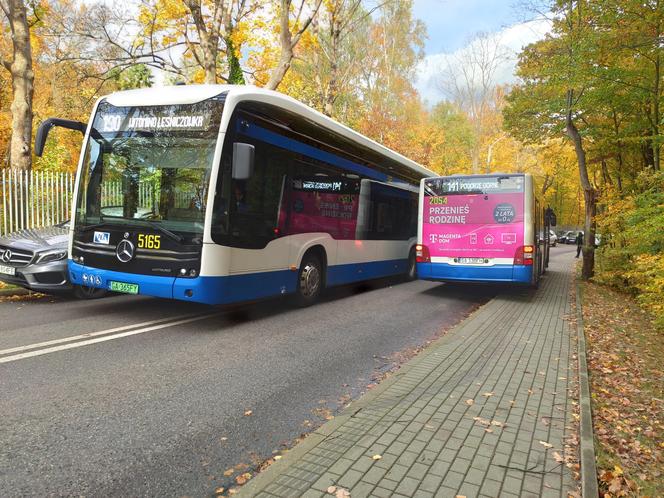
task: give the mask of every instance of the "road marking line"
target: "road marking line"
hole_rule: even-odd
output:
[[[195,316],[192,314],[188,314],[178,316],[143,322],[130,325],[122,326],[110,329],[57,339],[21,346],[0,350],[0,356],[6,355],[12,353],[49,346],[62,343],[75,341],[81,339],[86,339],[99,336],[130,329],[153,325],[165,322]]]
[[[212,313],[208,314],[192,317],[160,324],[112,335],[106,335],[102,337],[95,338],[48,348],[40,349],[36,351],[27,352],[0,358],[0,363],[6,363],[28,358],[80,347],[116,339],[174,326],[201,320],[220,315],[223,313]]]

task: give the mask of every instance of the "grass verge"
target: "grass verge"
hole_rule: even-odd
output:
[[[662,362],[664,355],[664,333],[656,328],[651,317],[632,298],[595,283],[582,283],[584,320],[590,381],[600,494],[606,498],[625,496],[664,496],[664,377]]]

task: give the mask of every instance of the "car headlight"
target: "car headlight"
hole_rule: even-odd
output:
[[[67,251],[57,251],[53,252],[47,252],[40,254],[39,258],[37,259],[37,263],[44,263],[61,260],[67,258]]]

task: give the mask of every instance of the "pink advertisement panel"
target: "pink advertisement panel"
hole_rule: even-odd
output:
[[[280,222],[280,230],[284,235],[311,232],[327,232],[335,239],[354,239],[356,230],[358,209],[358,195],[310,191],[291,191],[290,196],[290,217],[287,224],[285,218],[287,202],[282,208],[282,218]]]
[[[422,243],[428,247],[431,257],[461,257],[510,258],[514,256],[515,249],[524,244],[524,193],[494,193],[492,194],[474,194],[425,197],[423,208],[423,236]]]

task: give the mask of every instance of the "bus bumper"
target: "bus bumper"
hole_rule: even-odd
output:
[[[530,284],[532,275],[532,266],[520,265],[469,266],[452,265],[444,263],[417,263],[418,277],[423,280],[440,281],[501,282],[509,282]]]
[[[193,278],[183,278],[134,274],[101,269],[78,264],[69,259],[68,266],[70,279],[73,284],[110,289],[110,282],[114,281],[139,285],[138,295],[142,295],[202,303],[211,305],[232,303],[257,299],[294,292],[298,273],[287,270],[220,277],[201,276]],[[87,275],[87,281],[83,281],[83,275]]]

